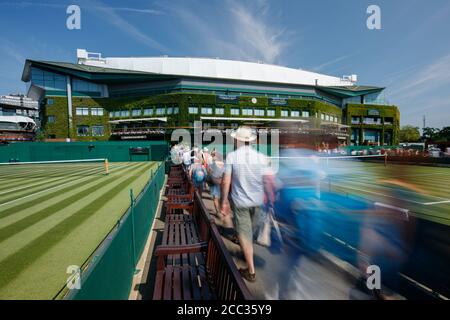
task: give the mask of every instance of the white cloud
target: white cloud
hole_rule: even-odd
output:
[[[448,90],[450,86],[450,54],[441,57],[435,61],[426,65],[417,67],[413,71],[409,69],[405,72],[398,74],[398,80],[393,82],[388,91],[389,96],[395,104],[400,106],[401,114],[402,124],[412,124],[417,126],[421,126],[422,116],[426,114],[428,125],[436,127],[448,126],[450,117],[450,94]]]
[[[258,1],[256,8],[246,5],[242,2],[234,1],[230,1],[230,11],[232,14],[232,19],[234,31],[234,35],[237,43],[242,46],[243,50],[247,51],[249,55],[268,63],[274,63],[278,61],[288,43],[285,38],[286,34],[285,29],[275,27],[273,21],[267,21],[267,13],[270,7],[266,1]]]
[[[174,36],[180,43],[189,48],[196,54],[203,56],[207,55],[222,58],[252,61],[262,61],[268,63],[279,63],[288,44],[289,33],[282,28],[276,26],[276,20],[266,15],[271,11],[267,0],[245,1],[226,0],[222,10],[218,10],[205,6],[203,2],[189,2],[188,6],[181,3],[172,4],[165,3],[161,5],[166,13],[182,25],[183,33]]]
[[[329,61],[325,62],[318,66],[313,68],[314,71],[318,72],[324,69],[325,68],[330,66],[347,59],[352,57],[356,55],[356,53],[352,53],[352,54],[345,55]]]
[[[17,1],[15,2],[4,2],[0,3],[0,6],[4,6],[27,7],[33,6],[37,7],[58,8],[68,8],[69,3],[66,4],[46,2],[41,2]],[[146,14],[157,15],[163,14],[163,12],[159,10],[153,9],[142,8],[126,7],[114,7],[110,6],[109,8],[114,11],[118,12],[122,11],[123,12],[129,12]],[[97,7],[100,8],[105,6],[101,5]],[[89,6],[92,7],[94,6]]]
[[[436,88],[444,86],[448,87],[450,84],[450,54],[440,58],[434,62],[420,69],[413,75],[399,82],[399,86],[390,92],[392,96],[403,97],[407,96],[408,97],[417,96],[436,89]]]
[[[112,25],[117,29],[129,35],[129,36],[145,45],[162,53],[169,53],[169,49],[167,47],[150,37],[147,32],[142,31],[117,14],[115,9],[111,7],[105,6],[102,2],[98,1],[82,1],[82,8],[83,8]]]

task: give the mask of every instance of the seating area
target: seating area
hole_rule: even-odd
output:
[[[161,243],[155,250],[154,254],[157,258],[157,267],[153,299],[162,300],[251,300],[252,296],[240,275],[234,262],[224,244],[215,222],[209,216],[200,196],[194,189],[188,178],[186,173],[181,166],[171,166],[169,173],[166,191],[165,212],[165,224]]]

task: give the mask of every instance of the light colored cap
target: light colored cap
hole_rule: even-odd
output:
[[[245,126],[241,126],[243,127],[240,127],[235,131],[231,133],[231,137],[239,141],[246,142],[251,142],[255,140],[256,140],[257,137],[253,132],[251,128]]]

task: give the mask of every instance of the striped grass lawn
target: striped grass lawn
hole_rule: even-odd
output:
[[[437,167],[388,163],[387,167],[380,163],[347,161],[336,160],[328,165],[328,176],[323,183],[323,188],[346,193],[363,197],[370,200],[381,202],[408,209],[416,216],[439,223],[450,225],[450,167]],[[404,184],[400,186],[390,183],[386,179],[395,180]]]
[[[131,162],[127,163],[110,163],[110,174],[105,175],[102,163],[0,166],[0,299],[51,299],[65,285],[68,275],[66,271],[69,265],[81,265],[89,256],[107,234],[130,205],[129,190],[133,189],[134,195],[138,195],[149,180],[152,171],[156,170],[158,164],[154,162]]]

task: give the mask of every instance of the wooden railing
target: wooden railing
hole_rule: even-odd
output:
[[[249,290],[243,280],[229,252],[225,245],[215,222],[210,217],[200,195],[196,192],[194,196],[194,205],[193,216],[199,230],[200,238],[208,243],[206,257],[206,268],[209,282],[218,300],[252,300],[253,298]]]

